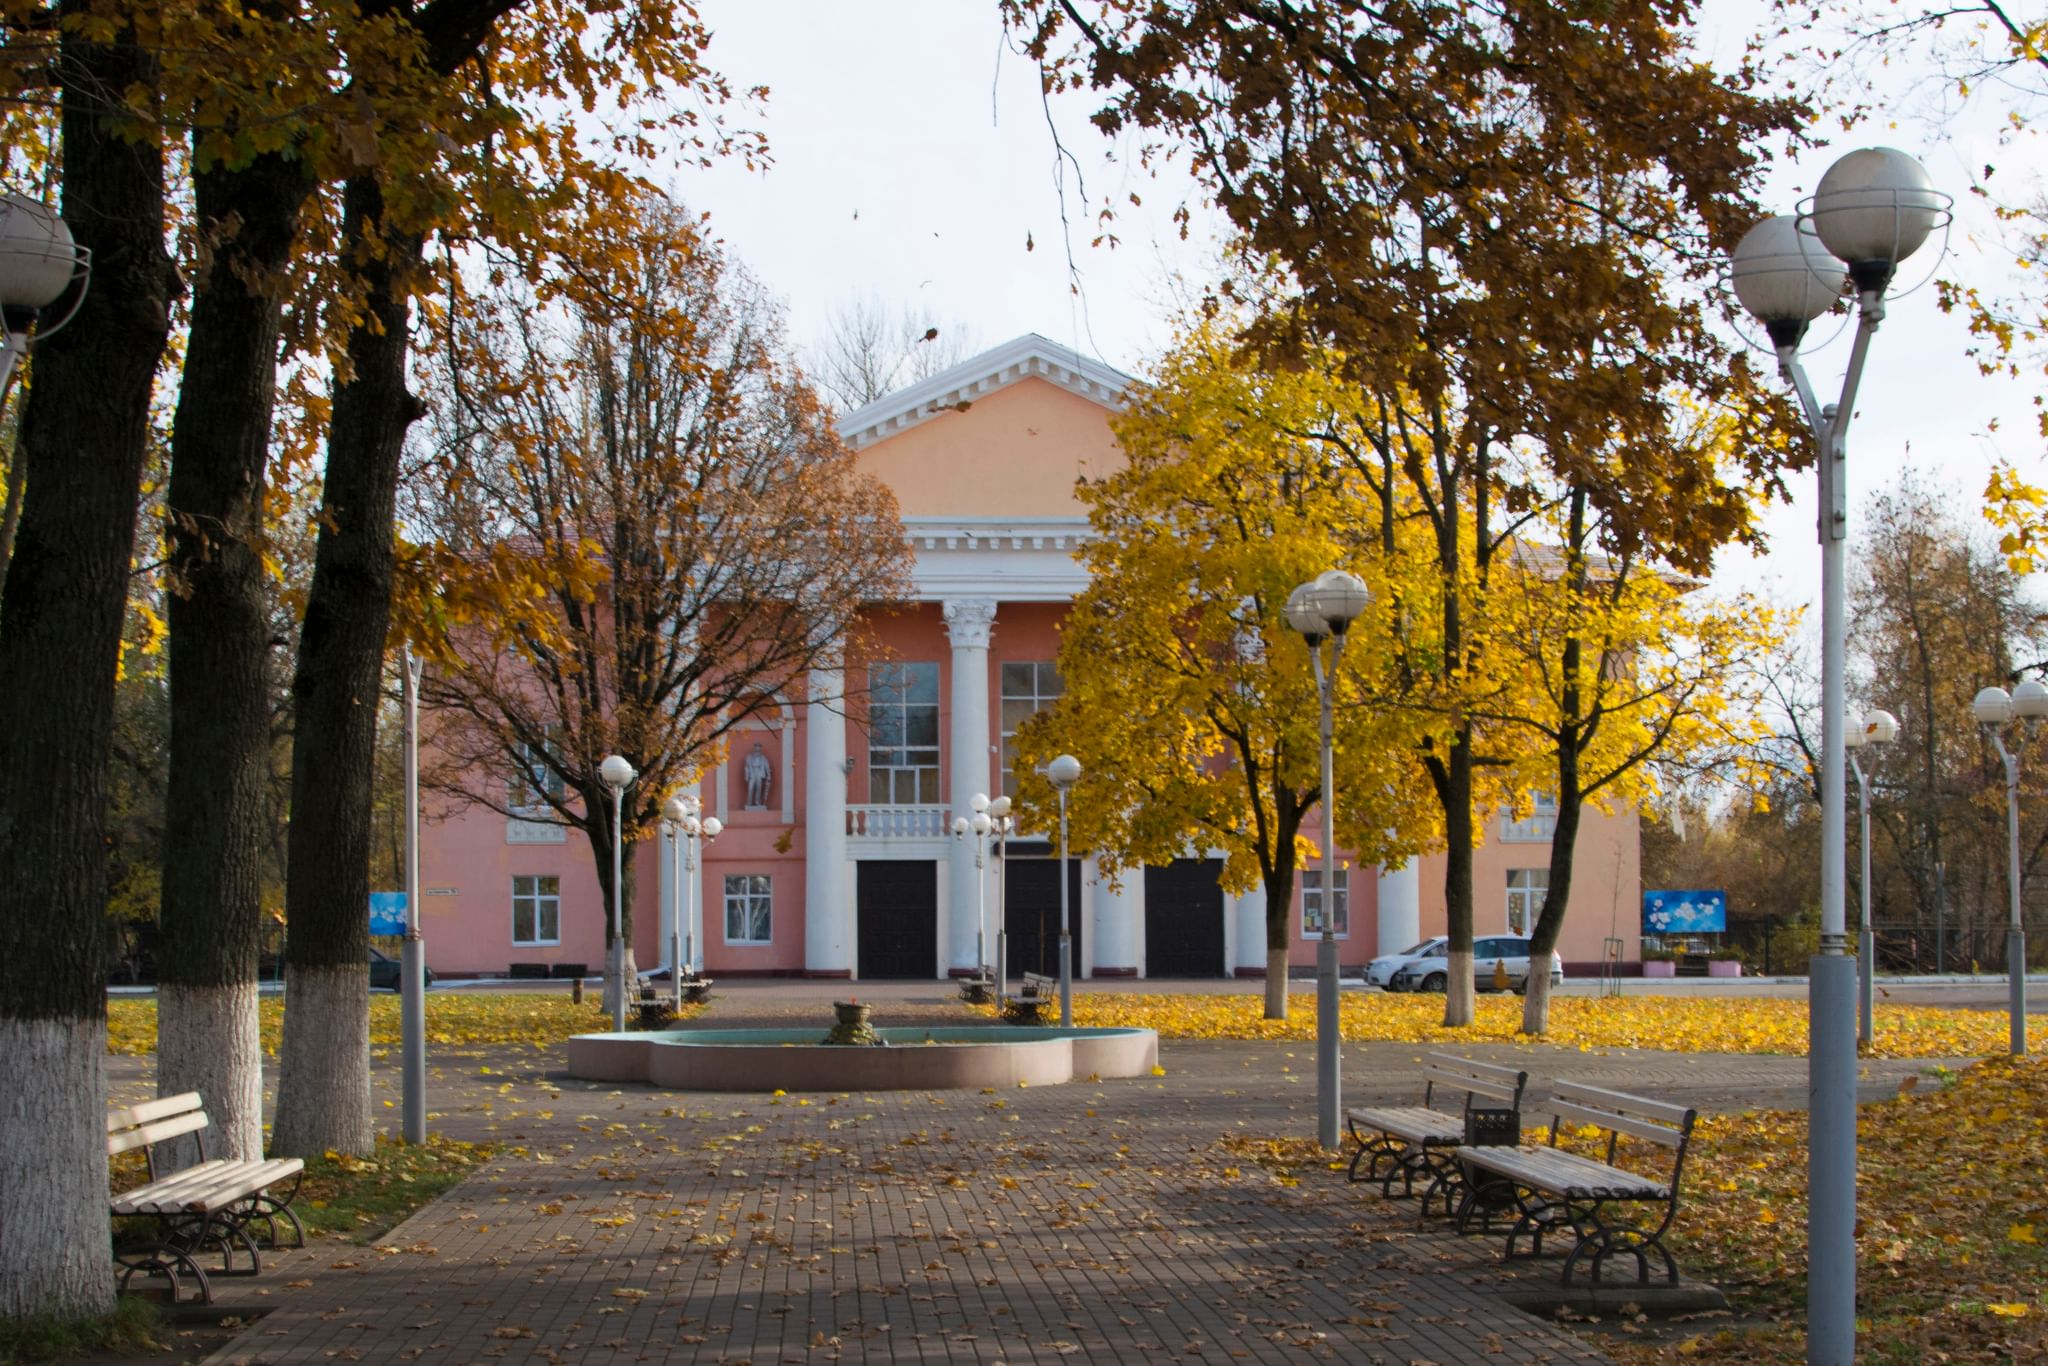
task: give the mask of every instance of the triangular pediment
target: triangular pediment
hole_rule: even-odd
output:
[[[863,448],[937,418],[965,411],[978,399],[1026,380],[1038,379],[1115,412],[1122,410],[1124,392],[1135,382],[1131,376],[1032,332],[979,354],[907,388],[874,401],[844,416],[838,425],[842,435],[854,448]]]

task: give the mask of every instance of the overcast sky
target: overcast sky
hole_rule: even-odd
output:
[[[736,117],[768,133],[773,165],[753,174],[735,166],[677,173],[668,187],[692,207],[707,210],[730,248],[786,303],[794,341],[813,345],[836,313],[862,298],[916,310],[932,324],[986,348],[1033,330],[1119,368],[1141,374],[1168,339],[1185,280],[1196,284],[1212,275],[1214,219],[1201,217],[1194,241],[1181,241],[1168,215],[1191,191],[1185,182],[1152,180],[1084,122],[1095,101],[1071,99],[1047,113],[1029,63],[1004,48],[993,0],[896,0],[859,6],[838,0],[704,0],[703,13],[716,32],[710,60],[736,84],[772,87],[767,105]],[[2002,456],[2038,477],[2047,475],[2025,385],[1978,375],[1961,318],[1940,314],[1931,285],[1894,302],[1872,352],[1850,438],[1852,533],[1869,492],[1892,484],[1908,460],[1972,519],[1991,463]],[[1767,193],[1772,207],[1788,212],[1842,151],[1884,141],[1921,156],[1939,187],[1957,195],[1959,215],[1944,273],[1996,284],[2012,272],[1968,194],[1968,167],[1998,161],[2009,180],[2040,159],[2038,145],[1999,147],[1990,109],[1938,126],[1927,118],[1931,86],[1895,69],[1871,98],[1893,113],[1778,168]],[[1730,558],[1715,578],[1721,586],[1765,589],[1782,602],[1802,602],[1818,576],[1810,475],[1799,480],[1800,502],[1769,515],[1773,549],[1764,564]],[[1752,7],[1732,2],[1714,9],[1707,50],[1733,52],[1747,33]],[[1115,249],[1097,246],[1088,206],[1135,191],[1146,203],[1119,218]],[[1847,328],[1807,360],[1825,402],[1838,393]],[[1089,197],[1084,206],[1069,174],[1064,227],[1051,117],[1079,166]],[[1924,280],[1933,262],[1916,257],[1901,271],[1910,283]]]

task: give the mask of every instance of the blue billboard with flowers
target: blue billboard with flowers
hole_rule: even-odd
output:
[[[1647,935],[1666,936],[1725,932],[1727,928],[1726,897],[1723,890],[1647,890],[1642,893],[1642,932]]]

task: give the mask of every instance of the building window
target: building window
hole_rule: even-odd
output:
[[[1506,928],[1509,933],[1525,937],[1531,934],[1548,892],[1548,868],[1510,870],[1507,874]]]
[[[768,944],[771,940],[772,918],[771,876],[766,874],[726,875],[724,880],[725,940],[727,944]]]
[[[559,880],[556,876],[514,876],[512,880],[512,940],[515,946],[539,946],[560,945],[560,917]]]
[[[1322,869],[1302,870],[1302,919],[1304,935],[1312,937],[1322,934]],[[1338,869],[1335,874],[1335,912],[1334,935],[1339,938],[1348,937],[1348,869]]]
[[[551,767],[547,747],[521,741],[514,744],[512,771],[509,777],[508,806],[515,814],[536,816],[548,814],[551,801],[559,801],[564,797],[565,787],[561,774]],[[557,739],[551,731],[551,743]]]
[[[1554,837],[1558,815],[1558,801],[1555,793],[1542,791],[1530,793],[1530,813],[1518,820],[1505,813],[1501,819],[1501,839],[1505,842],[1548,842]]]
[[[1015,736],[1023,723],[1063,695],[1063,682],[1053,662],[1006,662],[1000,666],[1001,782],[1000,793],[1014,792]]]
[[[934,662],[875,665],[870,675],[868,760],[871,804],[930,805],[940,803],[938,731],[938,665]]]

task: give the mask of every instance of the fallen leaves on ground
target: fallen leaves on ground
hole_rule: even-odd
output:
[[[1882,1103],[1860,1108],[1857,1219],[1860,1359],[1875,1362],[2048,1361],[2048,1250],[2038,1238],[2048,1231],[2048,1192],[2039,1166],[2048,1146],[2048,1063],[1997,1056]],[[1723,1287],[1737,1311],[1784,1318],[1783,1326],[1760,1331],[1703,1333],[1684,1346],[1687,1360],[1797,1361],[1802,1358],[1805,1293],[1806,1117],[1803,1113],[1761,1112],[1701,1120],[1687,1159],[1683,1200],[1671,1242],[1685,1274]],[[1677,1359],[1680,1347],[1608,1347],[1628,1361]]]
[[[1550,1031],[1540,1042],[1582,1048],[1625,1047],[1685,1052],[1805,1055],[1808,1035],[1808,1003],[1794,999],[1644,996],[1564,997],[1550,1002]],[[1100,993],[1074,997],[1075,1025],[1153,1028],[1166,1039],[1313,1041],[1317,1025],[1313,993],[1292,993],[1287,1021],[1264,1020],[1262,994],[1212,994]],[[1442,1023],[1443,996],[1345,992],[1341,1002],[1343,1038],[1352,1042],[1453,1043],[1537,1041],[1520,1033],[1523,1003],[1519,997],[1481,996],[1471,1026],[1447,1029]],[[2003,1012],[1878,1005],[1872,1057],[1979,1057],[2005,1047],[2009,1015]]]
[[[566,994],[530,992],[429,992],[425,1001],[428,1044],[477,1046],[529,1044],[535,1047],[552,1047],[577,1034],[610,1030],[611,1022],[594,995],[577,1005]],[[114,1054],[149,1055],[156,1049],[157,1003],[149,999],[115,999],[108,1002],[108,1049]],[[380,993],[369,998],[371,1046],[396,1047],[401,1043],[400,996]],[[270,995],[258,1003],[262,1046],[267,1055],[276,1056],[281,1036],[284,999]],[[693,1019],[706,1009],[701,1005],[686,1005],[679,1019]]]

